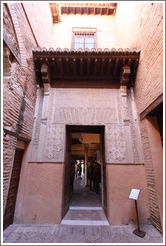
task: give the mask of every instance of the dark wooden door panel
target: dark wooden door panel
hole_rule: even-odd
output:
[[[14,214],[16,201],[18,188],[20,173],[22,160],[23,154],[23,150],[17,149],[16,149],[14,161],[12,173],[11,178],[8,195],[7,201],[4,218],[3,225],[4,229],[6,229],[9,225],[13,223]]]
[[[62,214],[62,218],[64,217],[69,208],[70,196],[70,180],[71,156],[71,147],[72,135],[71,137],[72,130],[70,126],[66,126],[66,155],[64,167],[64,177],[63,194],[63,199]]]
[[[104,127],[103,127],[101,132],[100,135],[100,144],[101,158],[102,164],[101,162],[102,168],[102,190],[103,188],[102,195],[102,205],[104,210],[107,216],[107,195],[106,180],[106,172],[105,157],[105,150],[104,145],[105,147],[104,138]]]

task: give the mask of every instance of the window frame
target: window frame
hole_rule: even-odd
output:
[[[85,45],[87,44],[85,41],[86,38],[92,38],[93,36],[94,42],[94,46],[93,48],[96,49],[97,49],[97,28],[77,27],[73,27],[72,30],[72,40],[71,49],[74,49],[77,51],[79,48],[75,49],[75,43],[75,38],[79,38],[77,37],[83,38],[83,45],[84,47],[83,48],[79,47],[83,50],[87,49],[91,50],[92,48],[90,49],[87,47],[86,49]]]

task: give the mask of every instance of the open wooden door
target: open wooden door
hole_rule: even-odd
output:
[[[102,176],[101,180],[102,184],[102,206],[104,210],[106,215],[107,215],[107,197],[106,180],[106,173],[105,156],[105,152],[104,135],[104,129],[105,131],[104,127],[103,127],[100,133],[100,145],[101,161],[101,168]]]
[[[63,197],[62,214],[62,218],[64,217],[67,212],[69,208],[70,198],[70,179],[71,161],[71,147],[72,135],[72,130],[70,126],[66,126],[66,155],[64,166],[64,172],[63,189]]]

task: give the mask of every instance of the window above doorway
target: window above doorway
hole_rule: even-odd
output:
[[[83,50],[88,49],[90,50],[94,48],[97,48],[96,36],[97,32],[97,28],[89,28],[77,27],[73,27],[72,30],[72,43],[71,48],[76,50],[81,49]]]

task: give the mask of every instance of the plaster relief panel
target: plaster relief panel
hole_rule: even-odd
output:
[[[99,125],[109,123],[117,123],[119,114],[118,115],[118,110],[117,103],[119,94],[118,90],[92,89],[52,89],[50,94],[49,119],[51,123],[65,124],[80,125]]]
[[[44,161],[50,161],[59,162],[63,162],[64,160],[64,141],[65,137],[64,132],[64,126],[62,125],[56,124],[52,124],[48,126],[47,137],[45,143]]]
[[[122,163],[127,161],[126,152],[126,145],[125,140],[124,129],[123,125],[119,125],[109,124],[110,125],[106,125],[106,131],[105,135],[106,137],[105,141],[106,151],[106,162],[109,163]]]
[[[73,108],[67,107],[65,108],[55,108],[54,114],[53,121],[54,122],[62,124],[81,125],[104,125],[109,122],[114,123],[116,123],[117,122],[116,111],[113,107],[112,109],[106,108]]]

